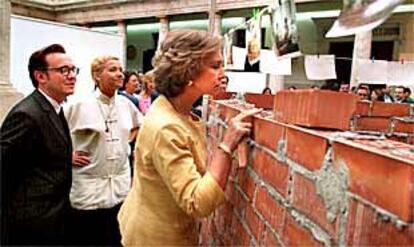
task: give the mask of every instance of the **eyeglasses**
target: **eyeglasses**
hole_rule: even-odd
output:
[[[43,70],[48,71],[54,71],[58,72],[64,76],[68,76],[72,71],[75,75],[78,75],[80,70],[79,68],[75,66],[71,67],[67,66],[61,66],[63,67],[51,68],[46,68]]]

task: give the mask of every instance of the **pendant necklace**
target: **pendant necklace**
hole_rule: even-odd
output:
[[[111,103],[113,104],[109,104],[109,108],[108,113],[105,118],[105,116],[104,111],[101,104],[102,104],[99,99],[98,99],[97,103],[102,117],[104,119],[105,131],[107,134],[109,131],[109,124],[110,124],[117,121],[113,120],[115,121],[110,120],[110,116],[113,108],[114,102]]]

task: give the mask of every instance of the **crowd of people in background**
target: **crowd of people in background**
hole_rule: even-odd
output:
[[[387,103],[401,103],[414,104],[414,100],[411,96],[412,93],[410,88],[405,86],[395,86],[391,87],[387,85],[371,85],[362,83],[355,87],[350,88],[350,84],[342,83],[342,84],[327,82],[320,87],[316,85],[313,85],[309,88],[314,89],[336,91],[346,93],[352,93],[358,96],[359,100],[374,101],[379,101]],[[291,90],[295,90],[298,89],[294,86],[290,86],[286,89]]]
[[[370,88],[369,85],[361,84],[353,90],[349,91],[351,93],[355,93],[359,98],[359,100],[378,101],[389,103],[406,103],[410,104],[414,103],[414,101],[411,97],[411,88],[403,86],[398,86],[394,87],[392,94],[392,88],[386,85],[379,87],[374,87]]]
[[[388,86],[370,88],[368,85],[361,84],[357,87],[355,92],[358,96],[360,100],[379,101],[389,103],[402,103],[413,104],[414,100],[411,97],[411,90],[409,87],[401,86],[397,86],[392,88]]]

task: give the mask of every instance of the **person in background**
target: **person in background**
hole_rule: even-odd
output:
[[[123,84],[118,93],[126,97],[138,108],[139,106],[138,97],[137,93],[141,87],[140,84],[141,84],[138,73],[134,71],[125,71],[124,74],[124,79]]]
[[[145,115],[148,111],[153,101],[158,97],[158,93],[155,91],[154,78],[153,71],[148,71],[142,78],[142,89],[139,95],[138,96],[139,104],[139,108],[141,112]]]
[[[160,95],[154,103],[146,116],[137,140],[140,144],[135,147],[136,160],[135,165],[136,172],[132,188],[120,210],[119,219],[123,246],[148,246],[153,245],[162,246],[173,245],[198,246],[199,226],[198,218],[205,217],[212,213],[225,199],[224,191],[232,163],[232,153],[244,137],[250,133],[252,124],[242,121],[260,111],[256,109],[244,112],[228,120],[228,127],[224,132],[222,141],[214,151],[209,167],[207,167],[207,151],[204,125],[200,118],[191,113],[193,103],[204,94],[211,94],[219,87],[224,74],[221,50],[221,40],[219,36],[213,36],[205,31],[175,30],[168,33],[154,59],[154,71],[156,88]]]
[[[334,91],[338,92],[340,88],[341,83],[336,80],[327,80],[327,82],[326,80],[322,86],[321,85],[321,90],[325,90]]]
[[[411,97],[411,89],[409,87],[405,87],[404,90],[404,95],[407,102],[407,103],[412,104],[414,103],[414,101]]]
[[[260,45],[259,41],[255,38],[252,38],[248,43],[246,61],[245,59],[244,71],[249,72],[259,72],[260,70]]]
[[[223,99],[228,98],[229,94],[232,94],[228,92],[227,93],[227,89],[229,82],[229,77],[225,75],[221,78],[220,82],[220,86],[215,89],[213,95],[213,99]]]
[[[412,103],[410,98],[409,97],[411,93],[411,90],[406,88],[407,87],[401,86],[397,86],[394,91],[394,98],[396,103]]]
[[[262,94],[272,95],[272,92],[270,88],[269,87],[265,87],[262,92]]]
[[[394,102],[394,98],[391,95],[391,90],[389,86],[388,85],[384,85],[386,86],[382,89],[384,96],[384,102],[389,103],[390,103]]]
[[[405,103],[404,100],[405,99],[404,92],[405,87],[401,86],[397,86],[394,90],[394,95],[395,103]]]
[[[340,84],[339,91],[340,92],[347,93],[351,92],[349,91],[350,89],[350,85],[348,84],[343,83],[345,84]]]
[[[72,181],[71,167],[72,159],[72,143],[67,123],[63,114],[61,105],[69,95],[73,94],[77,76],[79,69],[74,65],[72,60],[66,53],[64,47],[58,44],[53,44],[35,52],[30,56],[28,68],[30,77],[35,90],[28,96],[14,106],[5,118],[0,130],[1,199],[1,246],[18,245],[67,245],[67,222],[70,209],[69,194]]]
[[[371,99],[369,98],[370,96],[369,89],[368,87],[364,85],[360,85],[360,87],[359,85],[356,91],[357,97],[358,95],[359,100],[367,100]]]
[[[226,75],[225,75],[221,78],[220,83],[220,85],[216,91],[215,89],[215,93],[220,92],[218,93],[222,92],[226,92],[227,87],[229,82],[229,77]]]
[[[128,156],[130,152],[129,142],[136,134],[142,118],[140,113],[130,100],[117,94],[117,90],[122,86],[124,77],[120,60],[116,57],[108,56],[102,56],[94,59],[91,66],[91,75],[97,87],[94,95],[82,100],[73,102],[65,107],[65,112],[72,135],[74,151],[73,162],[73,181],[70,196],[71,204],[73,208],[71,227],[72,245],[120,246],[120,235],[116,215],[131,186],[131,174]]]
[[[384,102],[384,94],[382,89],[380,88],[376,88],[372,90],[370,97],[371,101],[379,101]]]
[[[124,80],[123,85],[118,92],[118,94],[122,95],[128,98],[137,108],[139,111],[139,96],[136,92],[140,92],[142,87],[142,83],[140,78],[142,78],[142,74],[138,74],[137,72],[133,71],[125,71],[124,74]],[[136,136],[131,136],[130,141],[129,143],[131,152],[130,151],[129,157],[129,161],[131,169],[131,177],[133,174],[133,163],[134,155],[132,151],[133,149],[134,151],[134,147],[136,140]]]

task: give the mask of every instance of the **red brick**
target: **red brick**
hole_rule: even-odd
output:
[[[201,244],[202,242],[201,246],[208,246],[209,232],[208,225],[209,227],[209,219],[211,218],[207,218],[205,219],[204,220],[203,218],[200,232]]]
[[[303,227],[297,222],[294,220],[290,214],[286,214],[286,222],[284,226],[282,237],[285,246],[323,246],[323,243],[320,242],[316,239],[314,237],[311,232],[307,229]]]
[[[237,192],[235,186],[236,185],[232,182],[228,182],[225,192],[226,200],[233,204],[236,200]]]
[[[390,119],[387,117],[380,117],[360,116],[355,116],[352,120],[353,130],[362,131],[373,131],[388,132],[389,127],[390,123]]]
[[[354,147],[369,151],[375,153],[385,156],[389,157],[392,159],[396,159],[405,161],[407,163],[414,165],[414,152],[412,152],[413,146],[403,143],[390,140],[366,140],[362,139],[360,140],[346,141],[342,143],[344,143]]]
[[[283,206],[276,201],[272,201],[274,202],[273,206],[271,203],[270,205],[272,208],[272,215],[270,223],[272,229],[279,233],[281,233],[281,229],[282,230],[285,218],[286,210]]]
[[[227,228],[225,233],[223,233],[225,241],[230,243],[226,245],[228,246],[232,246],[233,244],[233,240],[236,235],[237,237],[237,233],[235,233],[235,227],[238,220],[236,216],[233,216],[231,219],[230,224],[229,222],[230,226],[228,229]],[[228,238],[225,237],[228,236]]]
[[[250,230],[253,234],[255,238],[255,240],[259,242],[262,238],[262,236],[265,226],[264,224],[253,210],[251,206],[248,206],[246,209],[246,220],[248,224]]]
[[[389,103],[388,103],[377,101],[369,102],[371,101],[358,101],[356,110],[355,114],[357,115],[364,116],[387,117],[398,116],[402,117],[411,115],[410,114],[410,108],[409,104]]]
[[[326,215],[327,211],[323,199],[316,193],[316,189],[315,182],[306,178],[299,174],[295,173],[293,179],[292,202],[294,207],[307,216],[319,225],[324,229],[335,239],[337,229],[338,217],[332,224],[327,220]]]
[[[242,225],[237,217],[233,217],[234,220],[232,222],[232,235],[233,241],[232,245],[235,246],[249,246],[250,244],[250,237]]]
[[[281,205],[269,195],[267,191],[262,187],[260,187],[256,196],[255,206],[256,208],[263,217],[270,223],[272,227],[276,232],[280,232],[282,228],[286,211],[284,207]]]
[[[256,207],[266,220],[270,222],[272,217],[273,210],[271,204],[273,203],[273,199],[269,196],[267,191],[262,187],[259,187],[258,190],[256,197],[255,204]]]
[[[243,193],[237,190],[235,192],[235,201],[231,202],[234,207],[239,214],[242,215],[245,210],[246,206],[248,205],[248,201],[245,198],[241,193]]]
[[[286,164],[282,164],[278,161],[269,155],[258,149],[257,148],[253,161],[253,167],[258,175],[264,180],[273,186],[278,192],[284,196],[288,195],[287,194],[287,186],[289,174],[289,168]]]
[[[274,235],[270,230],[266,230],[263,241],[261,242],[260,243],[261,246],[281,246],[278,241]]]
[[[277,93],[275,97],[275,107],[274,105],[275,116],[277,120],[289,123],[303,126],[346,130],[349,129],[349,121],[354,113],[356,108],[357,97],[354,95],[322,90],[297,90],[293,91],[283,90]]]
[[[395,117],[390,119],[390,126],[389,128],[390,132],[396,132],[403,133],[414,134],[414,117],[410,118],[403,118]]]
[[[358,101],[356,105],[355,115],[364,116],[370,116],[371,106],[371,102],[369,101]]]
[[[238,178],[238,182],[240,186],[244,193],[248,196],[250,202],[251,200],[252,202],[253,195],[256,187],[256,183],[246,170],[240,170],[239,173]]]
[[[285,132],[285,127],[283,124],[270,120],[258,117],[255,117],[253,123],[253,138],[257,143],[270,149],[276,152],[277,151],[278,143],[280,140],[284,138]]]
[[[389,103],[388,103],[377,101],[372,102],[372,103],[370,115],[373,116],[381,116],[385,117],[400,116],[409,116],[410,114],[410,108],[409,104]]]
[[[247,93],[246,95],[245,93],[245,98],[246,102],[251,103],[249,104],[254,104],[256,108],[271,109],[273,109],[274,99],[275,96],[273,95],[267,95],[259,94]]]
[[[288,95],[287,91],[279,91],[275,96],[274,101],[274,105],[273,109],[275,117],[276,120],[279,121],[287,123],[289,120],[289,114],[294,105],[294,104],[293,100],[288,100]]]
[[[296,128],[287,128],[287,157],[311,170],[316,170],[320,168],[322,164],[328,145],[327,139],[318,135],[314,135]]]
[[[223,233],[219,231],[219,229],[217,223],[217,217],[214,217],[212,221],[211,220],[211,225],[209,235],[209,244],[210,246],[213,242],[215,245],[219,245],[222,244],[223,240],[222,239],[222,235]]]
[[[232,165],[230,170],[229,181],[235,181],[239,173],[240,170],[241,172],[241,169],[238,169],[238,162],[237,160],[233,158],[232,161]]]
[[[233,206],[228,202],[226,202],[218,208],[215,212],[215,221],[217,229],[217,231],[223,235],[225,232],[229,230],[231,226],[231,222],[233,215]]]
[[[232,246],[232,244],[233,240],[231,235],[229,234],[224,234],[223,239],[223,246]]]
[[[349,190],[361,196],[370,202],[395,214],[405,221],[409,222],[413,222],[413,213],[414,195],[413,191],[414,185],[413,164],[405,162],[400,158],[395,156],[391,156],[391,151],[376,149],[360,143],[346,142],[346,144],[342,143],[333,143],[334,158],[333,161],[334,166],[339,169],[340,166],[346,166],[349,171]],[[397,142],[388,141],[392,144]]]
[[[350,246],[414,246],[414,225],[404,226],[399,229],[392,221],[385,221],[372,209],[355,200],[351,200],[348,214],[347,235],[347,245]]]

